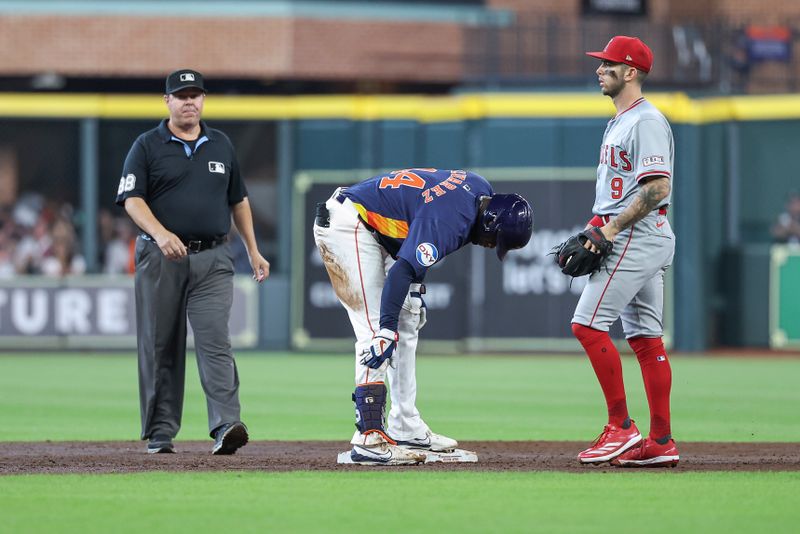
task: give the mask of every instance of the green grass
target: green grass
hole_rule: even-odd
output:
[[[351,532],[362,529],[390,532],[598,532],[608,530],[616,533],[737,532],[791,532],[800,518],[795,499],[800,491],[800,473],[725,473],[631,472],[602,474],[425,472],[423,467],[412,470],[382,470],[366,473],[198,473],[177,475],[165,473],[94,476],[19,476],[0,478],[1,508],[4,512],[0,531],[15,532],[309,532]]]
[[[463,440],[587,440],[596,436],[605,421],[605,404],[588,361],[581,356],[524,357],[520,356],[481,357],[421,356],[418,360],[418,405],[431,428]],[[81,356],[24,354],[0,356],[0,413],[4,414],[0,441],[39,440],[136,440],[139,433],[138,391],[135,354]],[[800,441],[797,408],[800,403],[800,359],[776,358],[711,358],[673,356],[673,433],[679,441]],[[245,354],[238,357],[241,382],[242,417],[250,427],[253,439],[321,439],[348,440],[353,427],[351,357],[328,355]],[[189,361],[183,427],[178,439],[207,439],[205,404],[194,364]],[[625,357],[624,365],[630,412],[644,432],[648,426],[648,412],[638,365],[634,358]]]
[[[365,529],[393,532],[671,532],[794,532],[799,519],[800,473],[684,472],[675,470],[569,473],[541,472],[514,473],[429,471],[422,466],[408,469],[378,469],[368,472],[143,473],[127,475],[37,475],[0,477],[0,532],[348,532]],[[418,362],[419,406],[431,427],[464,440],[591,439],[605,422],[604,403],[590,366],[584,357],[420,357]],[[37,440],[130,440],[139,437],[136,358],[131,354],[85,356],[24,354],[0,356],[0,410],[3,420],[0,441]],[[679,441],[800,441],[796,410],[800,402],[800,359],[759,358],[755,359],[673,357],[673,430]],[[352,358],[346,356],[254,354],[239,356],[243,416],[255,439],[348,439],[352,428]],[[205,404],[194,366],[189,365],[184,423],[179,439],[207,439]],[[644,431],[647,426],[647,410],[638,366],[633,358],[624,358],[630,409]]]

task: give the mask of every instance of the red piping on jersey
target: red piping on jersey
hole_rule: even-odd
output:
[[[670,173],[665,171],[649,171],[639,174],[636,179],[637,182],[646,177],[655,176],[663,176],[668,178],[672,177]]]
[[[603,290],[599,299],[596,307],[588,326],[591,327],[598,311],[601,303],[613,277],[622,261],[627,251],[629,245],[632,240],[635,224],[631,229],[630,235],[628,240],[622,253]]]
[[[614,119],[618,118],[619,117],[623,114],[632,109],[640,104],[645,101],[644,97],[641,97],[635,101],[629,107],[615,115]]]

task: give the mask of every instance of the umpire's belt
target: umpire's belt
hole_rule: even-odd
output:
[[[197,253],[214,248],[226,242],[227,240],[227,235],[210,239],[190,239],[179,237],[179,238],[186,247],[189,253]],[[156,242],[152,237],[145,233],[140,233],[141,237],[146,240]]]
[[[193,253],[198,253],[204,250],[212,249],[219,245],[224,244],[227,240],[227,236],[222,236],[217,238],[202,240],[203,239],[195,240],[186,240],[181,237],[181,240],[187,247],[188,252]]]

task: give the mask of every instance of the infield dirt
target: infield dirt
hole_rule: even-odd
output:
[[[253,441],[232,456],[211,456],[211,440],[204,442],[175,442],[177,454],[146,454],[144,442],[5,442],[0,445],[0,475],[85,473],[125,473],[159,471],[294,471],[298,470],[353,471],[381,469],[409,469],[443,471],[540,471],[589,472],[621,470],[606,464],[599,466],[583,466],[577,462],[576,455],[587,443],[543,441],[464,442],[461,447],[478,453],[479,463],[449,464],[431,464],[414,466],[378,467],[336,464],[336,455],[349,448],[347,442],[331,441]],[[678,444],[681,456],[680,464],[672,471],[800,471],[800,446],[796,443],[715,443],[687,442]]]

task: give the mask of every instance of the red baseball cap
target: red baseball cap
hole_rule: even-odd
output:
[[[646,44],[636,37],[622,36],[615,36],[608,43],[602,52],[586,52],[586,55],[615,63],[623,63],[648,73],[652,67],[653,57],[652,51]]]

